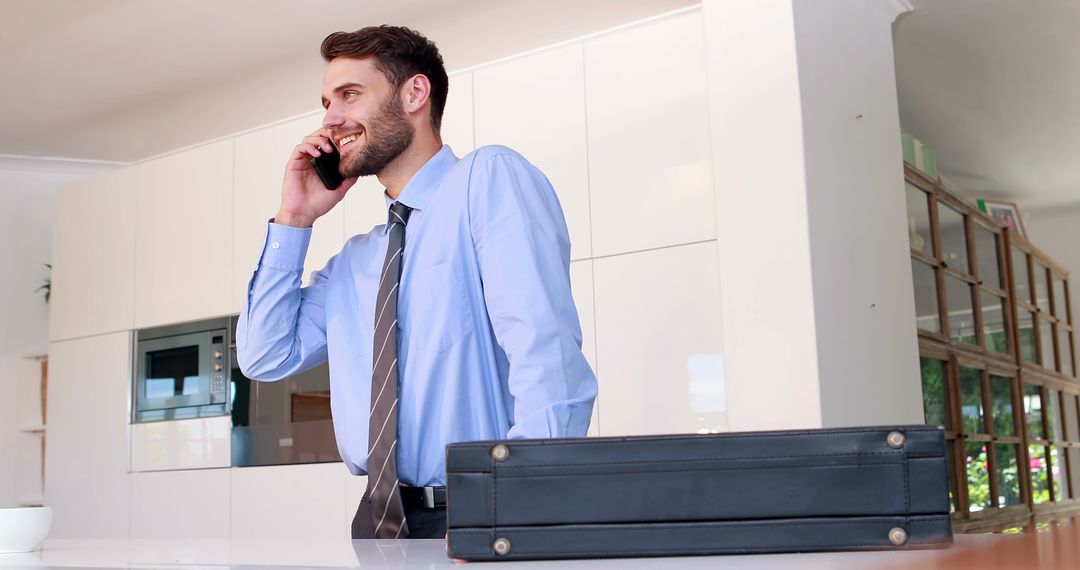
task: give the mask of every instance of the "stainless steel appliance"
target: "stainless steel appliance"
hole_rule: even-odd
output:
[[[140,330],[137,332],[135,353],[132,416],[133,423],[227,415],[230,409],[229,389],[230,385],[228,356],[225,352],[229,342],[228,318]]]

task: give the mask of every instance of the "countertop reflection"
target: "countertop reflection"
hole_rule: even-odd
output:
[[[461,565],[447,558],[443,540],[287,540],[269,539],[251,540],[203,539],[181,540],[60,540],[47,540],[40,551],[22,554],[0,554],[0,566],[61,567],[152,567],[185,568],[209,566],[239,568],[267,567],[282,568],[314,568],[417,569],[451,568]],[[748,568],[790,568],[799,570],[865,568],[941,567],[935,561],[967,549],[979,550],[993,543],[1018,538],[1013,536],[967,535],[957,537],[957,545],[947,550],[916,550],[897,552],[855,552],[759,555],[697,556],[686,557],[515,562],[498,563],[497,568],[611,569],[678,568],[699,569]]]

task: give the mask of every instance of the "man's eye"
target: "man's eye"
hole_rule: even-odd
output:
[[[358,95],[358,92],[354,91],[348,91],[344,92],[344,97],[345,99],[349,99],[353,97],[354,96]]]

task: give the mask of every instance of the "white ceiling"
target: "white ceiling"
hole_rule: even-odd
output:
[[[694,0],[172,0],[0,0],[0,82],[0,154],[114,161],[133,161],[317,109],[324,63],[317,52],[322,39],[330,32],[386,23],[415,27],[439,45],[449,72],[698,3]]]
[[[1080,86],[1080,3],[1075,0],[911,0],[916,10],[902,17],[895,26],[894,43],[901,124],[937,151],[942,175],[970,196],[1005,199],[1017,202],[1022,209],[1033,210],[1080,203]]]

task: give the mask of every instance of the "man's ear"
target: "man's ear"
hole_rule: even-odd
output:
[[[430,100],[431,90],[431,85],[429,80],[424,74],[416,74],[407,80],[403,86],[401,95],[402,99],[402,106],[406,113],[413,113],[423,109],[426,103]]]

